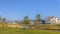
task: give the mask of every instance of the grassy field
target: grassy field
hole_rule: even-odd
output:
[[[0,34],[60,34],[60,31],[56,31],[50,30],[26,30],[13,28],[9,28],[7,29],[0,29]]]

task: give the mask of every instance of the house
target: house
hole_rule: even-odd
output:
[[[45,18],[45,22],[49,24],[59,24],[59,19],[54,16],[48,16]]]

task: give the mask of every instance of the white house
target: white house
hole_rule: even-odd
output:
[[[49,24],[59,24],[59,19],[54,16],[49,16],[45,18],[45,22]]]

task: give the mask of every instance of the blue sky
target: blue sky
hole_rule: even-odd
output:
[[[60,18],[60,0],[0,0],[0,16],[4,17],[11,20],[19,20],[23,19],[24,16],[29,16],[30,19],[35,19],[35,15],[38,13],[41,14],[41,18],[43,19],[47,16],[55,16]]]

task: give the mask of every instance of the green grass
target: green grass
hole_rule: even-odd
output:
[[[60,34],[60,31],[56,31],[50,30],[26,30],[13,28],[9,28],[7,29],[0,29],[0,34]]]

